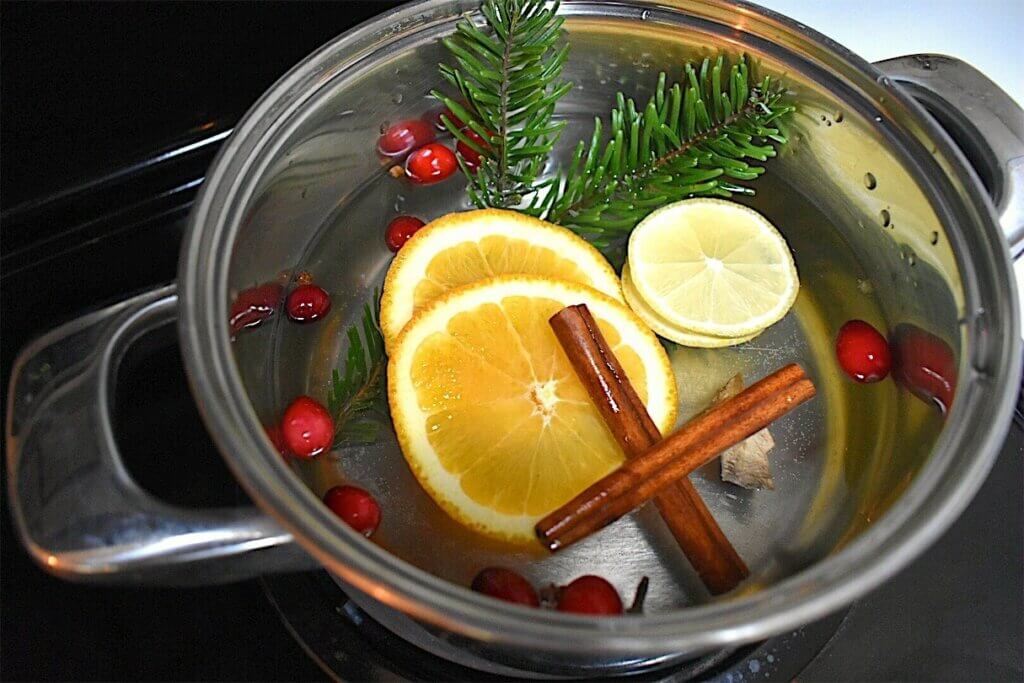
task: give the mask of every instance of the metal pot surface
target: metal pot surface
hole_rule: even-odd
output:
[[[739,496],[715,477],[696,474],[693,480],[754,573],[745,586],[712,600],[655,518],[643,510],[553,558],[491,546],[447,520],[417,487],[391,437],[313,467],[290,468],[263,432],[296,394],[320,392],[346,342],[343,334],[387,269],[390,257],[379,235],[390,216],[399,211],[431,216],[466,206],[459,180],[419,191],[390,179],[372,149],[382,123],[426,112],[444,53],[437,40],[478,4],[463,0],[433,0],[399,8],[345,33],[305,59],[267,92],[238,125],[205,178],[181,257],[177,287],[152,292],[60,327],[22,351],[12,381],[7,436],[11,505],[25,545],[44,569],[76,581],[196,584],[322,565],[384,625],[450,659],[507,670],[586,675],[655,666],[713,648],[761,639],[821,617],[872,589],[914,558],[957,517],[985,477],[1007,430],[1020,386],[1021,332],[1011,260],[1024,246],[1024,113],[987,78],[954,58],[918,55],[872,65],[804,26],[753,5],[729,0],[567,2],[562,6],[572,50],[565,76],[577,85],[558,109],[567,122],[562,156],[619,91],[645,100],[662,69],[676,79],[685,60],[719,52],[749,54],[764,72],[783,76],[800,105],[787,130],[792,140],[759,183],[751,204],[773,219],[791,243],[806,287],[793,313],[750,349],[719,357],[755,377],[794,357],[805,363],[819,388],[819,399],[776,433],[779,491]],[[258,508],[195,511],[172,508],[141,492],[120,464],[109,419],[110,387],[120,358],[135,340],[175,317],[195,399],[225,459]],[[831,344],[839,324],[856,316],[877,319],[895,334],[926,334],[949,350],[957,366],[955,398],[946,414],[890,381],[863,388],[844,381],[836,371]],[[486,563],[515,565],[537,581],[564,581],[582,573],[605,573],[626,593],[645,574],[654,586],[645,615],[598,619],[507,605],[467,590],[471,573]],[[316,326],[289,326],[280,316],[232,342],[227,323],[232,297],[249,286],[308,269],[335,294],[331,317]],[[318,498],[339,469],[376,491],[392,524],[371,542],[345,527]],[[714,365],[707,355],[674,354],[676,371]]]

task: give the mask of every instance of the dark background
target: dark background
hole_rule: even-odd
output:
[[[0,64],[3,68],[0,83],[0,144],[0,196],[5,210],[33,199],[39,199],[114,170],[197,127],[230,125],[275,81],[303,57],[334,36],[398,2],[352,2],[68,3],[3,2],[0,6]]]
[[[0,238],[3,248],[0,264],[0,383],[5,400],[12,358],[29,339],[90,307],[174,279],[183,220],[195,188],[170,190],[199,180],[216,146],[176,162],[168,173],[139,171],[158,158],[154,153],[229,128],[260,94],[304,56],[346,29],[398,3],[390,2],[287,3],[0,3]],[[38,570],[20,547],[3,504],[0,576],[0,680],[310,680],[324,677],[284,629],[257,581],[204,589],[112,589],[65,584]],[[118,439],[129,468],[142,483],[173,502],[229,505],[239,496],[190,401],[177,352],[171,352],[140,360],[120,382],[121,391],[133,399],[117,409]]]

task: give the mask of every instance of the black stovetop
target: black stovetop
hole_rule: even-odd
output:
[[[14,355],[29,339],[88,309],[173,279],[185,217],[206,167],[232,123],[271,82],[322,42],[394,2],[331,3],[55,5],[3,4],[0,8],[0,197],[3,201],[0,265],[0,383],[5,393]],[[106,679],[311,680],[325,677],[285,630],[258,581],[202,589],[121,589],[78,586],[55,580],[33,566],[18,544],[5,509],[0,550],[0,680]],[[853,607],[824,651],[799,675],[801,679],[1023,680],[1023,597],[1024,435],[1015,427],[985,487],[955,526],[913,565]],[[209,440],[189,396],[179,358],[171,353],[139,359],[119,381],[118,393],[117,436],[129,468],[144,486],[173,502],[192,505],[225,505],[241,495]],[[749,669],[744,680],[761,680],[763,672]]]

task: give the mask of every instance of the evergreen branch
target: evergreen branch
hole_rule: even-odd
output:
[[[377,435],[380,425],[372,419],[373,413],[386,414],[385,391],[385,378],[386,358],[383,341],[375,311],[378,307],[365,304],[361,323],[352,325],[346,332],[349,341],[343,375],[338,369],[333,370],[327,393],[327,407],[335,422],[335,438],[333,447],[372,442]],[[375,294],[374,303],[379,299],[379,292]]]
[[[685,66],[683,83],[667,87],[665,73],[661,74],[654,94],[642,110],[619,92],[606,135],[598,118],[590,142],[579,142],[568,167],[549,181],[547,194],[533,203],[527,211],[571,228],[602,248],[623,237],[656,206],[694,196],[728,196],[755,193],[741,182],[754,180],[765,171],[761,164],[776,154],[775,145],[787,142],[777,122],[795,108],[786,102],[784,88],[767,77],[752,86],[752,75],[744,57],[730,67],[720,55],[714,63],[706,58],[698,68],[689,63]],[[719,86],[724,73],[728,88]]]
[[[564,126],[564,122],[552,122],[556,102],[571,89],[571,84],[559,80],[568,52],[568,45],[563,43],[562,17],[557,16],[558,2],[547,8],[544,0],[484,0],[481,11],[486,21],[486,31],[479,28],[469,19],[460,20],[453,35],[443,40],[457,66],[440,65],[441,76],[458,94],[453,98],[437,91],[432,92],[463,124],[464,130],[445,115],[441,119],[449,133],[482,156],[475,172],[459,157],[460,167],[469,179],[468,194],[476,206],[507,208],[519,206],[527,197],[535,196],[537,181]],[[467,130],[479,136],[484,142],[472,139]]]

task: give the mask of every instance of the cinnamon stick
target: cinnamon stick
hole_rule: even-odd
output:
[[[628,457],[638,457],[661,439],[661,434],[585,305],[567,307],[551,318],[549,322],[576,372],[615,438]],[[655,498],[655,504],[668,527],[704,584],[714,594],[726,593],[750,574],[746,565],[730,543],[689,479],[683,477],[673,485],[666,487]]]
[[[702,414],[640,456],[633,458],[538,523],[535,530],[542,543],[552,549],[564,547],[602,528],[714,458],[723,450],[743,440],[814,396],[815,388],[798,365],[789,365],[752,385],[739,394]]]

